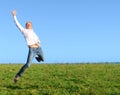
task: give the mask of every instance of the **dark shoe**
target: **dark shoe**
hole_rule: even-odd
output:
[[[43,61],[44,61],[42,57],[40,56],[36,57],[35,57],[38,62]]]
[[[35,57],[38,62],[40,62],[40,61],[39,57]]]
[[[16,84],[19,78],[19,76],[15,76],[14,80],[14,84],[15,82]]]

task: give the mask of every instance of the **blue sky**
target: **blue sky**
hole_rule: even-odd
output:
[[[14,24],[12,14],[11,16],[11,11],[15,9],[17,12],[17,17],[20,23],[24,26],[26,21],[32,21],[34,30],[39,37],[41,41],[41,45],[44,53],[45,59],[45,63],[60,62],[119,62],[120,60],[120,1],[118,0],[17,0],[15,1],[4,0],[0,1],[0,19],[1,17],[0,24],[0,63],[25,63],[27,58],[28,50],[25,40],[23,36]],[[35,58],[32,62],[36,62]]]

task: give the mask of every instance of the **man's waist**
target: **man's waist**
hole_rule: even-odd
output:
[[[40,43],[34,43],[36,44],[28,45],[28,47],[33,48],[38,48],[40,45]]]

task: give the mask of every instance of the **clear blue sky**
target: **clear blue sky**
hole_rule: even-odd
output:
[[[28,50],[25,40],[23,36],[15,25],[13,21],[13,16],[12,18],[11,12],[14,8],[17,12],[17,17],[20,23],[24,26],[26,21],[30,20],[33,24],[33,27],[36,33],[39,37],[42,43],[42,48],[44,53],[45,59],[45,63],[58,62],[119,62],[120,60],[120,0],[19,0],[13,1],[5,0],[1,0],[0,3],[0,45],[0,63],[25,63],[27,58]],[[32,62],[36,62],[35,58]]]

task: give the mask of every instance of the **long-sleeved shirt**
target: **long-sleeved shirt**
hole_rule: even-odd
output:
[[[38,37],[33,30],[34,29],[29,29],[23,28],[19,22],[18,21],[16,16],[12,16],[14,17],[14,21],[16,25],[22,33],[23,34],[25,39],[28,46],[31,45],[33,45],[37,43],[40,43],[40,41]]]

